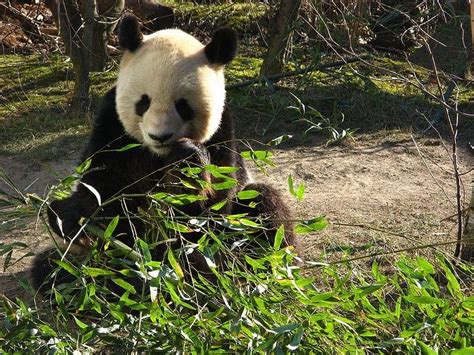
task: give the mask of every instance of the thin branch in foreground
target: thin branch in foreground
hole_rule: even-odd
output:
[[[341,60],[324,64],[315,65],[311,65],[306,68],[282,73],[268,76],[264,77],[259,77],[232,84],[226,85],[226,89],[230,89],[239,88],[255,84],[260,82],[264,80],[269,81],[275,81],[284,78],[304,74],[330,68],[339,67],[348,64],[360,61],[369,59],[372,57],[368,54],[364,55],[356,56],[345,58]]]
[[[457,111],[457,99],[455,107],[456,111],[455,113],[456,117],[454,124],[451,118],[449,107],[447,100],[443,92],[437,65],[434,55],[428,42],[426,42],[425,46],[430,56],[432,63],[438,90],[439,98],[444,104],[444,114],[451,131],[452,160],[456,186],[456,197],[457,219],[457,238],[458,242],[455,247],[454,256],[459,257],[460,255],[461,243],[463,236],[463,222],[461,192],[461,182],[459,170],[457,142],[459,123],[459,114]],[[453,90],[455,85],[453,84]]]
[[[453,244],[458,243],[457,239],[453,240],[449,240],[444,242],[423,244],[421,245],[402,248],[390,251],[381,252],[377,252],[373,253],[352,258],[334,261],[325,263],[325,265],[334,265],[352,262],[355,261],[372,258],[385,255],[391,255],[417,250],[431,248],[435,248],[440,246],[444,246]],[[311,264],[306,266],[302,267],[302,269],[310,269],[318,267],[321,267],[321,264]]]

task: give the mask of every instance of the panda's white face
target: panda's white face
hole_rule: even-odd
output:
[[[166,155],[169,151],[169,144],[184,136],[201,143],[209,140],[219,127],[225,100],[225,86],[223,65],[209,63],[205,53],[204,45],[192,36],[180,30],[173,29],[160,31],[145,37],[138,50],[125,52],[120,66],[117,83],[116,106],[119,117],[127,133],[160,155]]]

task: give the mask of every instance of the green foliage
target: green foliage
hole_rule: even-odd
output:
[[[297,188],[295,190],[295,188],[292,176],[290,174],[288,177],[288,182],[289,190],[292,195],[297,198],[298,201],[302,201],[304,197],[304,194],[305,188],[303,183],[299,184]]]
[[[68,102],[74,86],[72,64],[64,57],[52,54],[48,58],[32,55],[28,56],[4,55],[0,66],[0,85],[2,89],[2,96],[0,100],[0,140],[2,144],[0,148],[0,154],[33,153],[35,157],[48,160],[71,155],[71,145],[82,144],[85,135],[89,128],[87,117],[82,117],[68,112]],[[91,75],[92,95],[95,106],[97,94],[102,94],[111,87],[116,73],[112,70],[105,73]]]
[[[328,117],[320,113],[318,110],[311,106],[307,106],[297,97],[293,94],[291,94],[297,103],[297,106],[289,106],[289,108],[298,112],[300,121],[304,122],[308,126],[304,133],[307,134],[313,131],[319,131],[325,133],[328,139],[328,144],[339,143],[347,139],[352,139],[356,129],[342,128],[341,126],[344,122],[344,114],[337,111],[335,106],[332,116]]]
[[[291,250],[263,245],[267,251],[256,256],[246,256],[231,269],[220,271],[213,269],[218,283],[212,284],[202,277],[185,277],[180,255],[184,250],[168,251],[166,260],[157,261],[145,258],[132,262],[112,249],[108,253],[109,260],[96,267],[85,265],[71,266],[65,262],[59,264],[77,277],[76,281],[65,288],[54,290],[54,312],[50,313],[49,298],[44,307],[32,308],[19,299],[15,301],[4,299],[1,310],[4,318],[0,331],[1,350],[5,352],[28,351],[112,351],[259,352],[326,352],[328,348],[336,352],[357,352],[363,349],[370,352],[434,353],[435,349],[443,353],[453,349],[463,349],[464,353],[472,351],[474,300],[457,287],[458,279],[449,279],[448,284],[455,292],[443,292],[445,281],[438,281],[453,267],[442,258],[433,264],[422,258],[412,260],[402,257],[394,270],[388,273],[380,271],[377,262],[372,263],[372,274],[362,275],[350,265],[319,266],[317,279],[302,275],[303,266],[294,266],[294,255]],[[236,259],[235,252],[220,248],[219,252],[227,258]],[[201,249],[207,241],[201,241],[196,249]],[[465,266],[472,276],[472,267]]]
[[[2,168],[0,168],[0,182],[4,185],[0,187],[0,235],[5,235],[7,232],[17,228],[21,229],[26,227],[26,223],[25,219],[36,215],[38,209],[43,202],[43,200],[34,194],[25,195],[10,178]],[[7,244],[0,241],[0,255],[5,258],[4,265],[5,270],[10,264],[12,254],[15,249],[27,249],[23,243],[17,243]],[[28,252],[24,257],[30,256]],[[16,259],[15,263],[21,261]]]
[[[211,32],[219,26],[226,25],[233,27],[241,34],[248,35],[257,31],[255,22],[261,20],[268,14],[268,7],[260,2],[248,3],[250,2],[214,4],[197,5],[191,2],[176,2],[173,6],[175,10],[176,17],[180,27],[190,32],[195,32],[204,29]]]
[[[2,297],[0,308],[0,351],[6,353],[27,352],[169,352],[284,353],[288,352],[311,353],[357,353],[361,352],[402,353],[469,353],[473,351],[474,299],[465,288],[460,275],[472,278],[474,274],[472,265],[453,265],[441,256],[432,261],[419,257],[414,259],[404,256],[393,259],[394,267],[383,271],[377,260],[372,261],[370,270],[365,272],[350,262],[328,264],[300,261],[292,247],[281,248],[284,235],[284,226],[279,227],[272,245],[257,236],[265,221],[244,215],[221,215],[217,211],[205,216],[188,217],[176,208],[203,199],[190,188],[181,194],[161,193],[144,194],[151,204],[150,210],[141,212],[141,217],[149,223],[150,229],[146,235],[137,237],[133,246],[124,245],[114,235],[120,216],[114,217],[101,228],[86,226],[100,241],[83,261],[67,256],[57,261],[58,271],[73,276],[71,282],[52,287],[48,298],[37,297],[34,304],[27,304],[24,300]],[[313,233],[324,229],[329,223],[320,217],[296,223],[295,232],[302,234]],[[227,175],[236,169],[210,165],[203,168],[223,182],[232,179]],[[242,155],[264,166],[268,164],[269,155],[262,151],[248,151]],[[207,274],[197,273],[189,260],[190,256],[202,260],[208,268]],[[16,248],[25,248],[22,243],[0,244],[0,254],[7,255]],[[258,191],[244,190],[237,195],[238,199],[247,202],[258,197]],[[181,170],[182,175],[196,180],[203,169],[190,167]],[[295,186],[291,177],[288,186],[297,199],[303,195],[304,188]],[[170,247],[157,259],[156,247],[164,244]],[[89,165],[86,161],[77,169],[77,173],[86,173]],[[189,233],[198,231],[201,236],[197,241],[188,239]],[[26,203],[10,199],[11,205]]]
[[[257,77],[259,74],[259,69],[261,66],[263,61],[255,55],[258,53],[252,53],[252,57],[248,56],[240,55],[232,61],[226,69],[226,76],[229,82],[237,82]]]

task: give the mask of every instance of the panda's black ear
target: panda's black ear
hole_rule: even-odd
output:
[[[143,35],[140,30],[140,25],[137,18],[132,14],[126,14],[122,19],[120,23],[118,31],[118,36],[119,44],[122,48],[133,52],[139,47],[143,40]]]
[[[221,27],[215,31],[211,40],[205,47],[205,53],[207,58],[211,64],[225,65],[226,64],[233,60],[236,55],[237,51],[237,35],[236,31],[231,28],[227,27]]]

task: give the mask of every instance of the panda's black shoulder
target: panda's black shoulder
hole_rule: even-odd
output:
[[[100,130],[109,131],[111,135],[117,136],[122,135],[124,131],[123,127],[118,118],[118,115],[116,109],[116,87],[113,87],[103,96],[98,113],[96,116],[93,129],[95,130],[99,129]]]
[[[101,103],[97,114],[93,123],[92,130],[88,143],[82,155],[82,160],[86,159],[98,151],[106,147],[109,149],[120,148],[128,144],[137,143],[134,139],[126,135],[124,128],[118,117],[116,109],[116,87],[112,87],[102,98]]]
[[[226,106],[222,114],[220,126],[216,132],[206,144],[208,146],[213,146],[220,143],[224,142],[228,143],[229,148],[232,148],[235,144],[234,118],[229,108]]]
[[[219,128],[216,132],[206,144],[208,150],[211,158],[211,163],[220,166],[239,166],[240,155],[238,152],[237,142],[235,137],[234,126],[234,117],[229,108],[226,106],[223,112]]]

